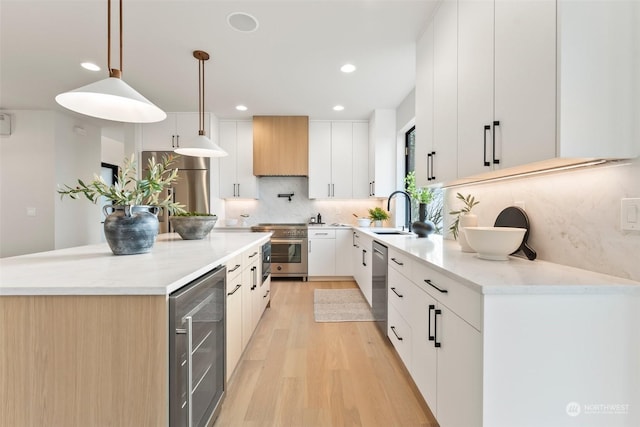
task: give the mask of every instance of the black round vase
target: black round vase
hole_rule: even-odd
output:
[[[418,237],[426,237],[431,234],[433,234],[436,230],[435,224],[433,222],[426,219],[426,209],[427,205],[423,203],[419,203],[419,220],[412,223],[412,231],[418,235]]]
[[[103,207],[103,212],[107,215],[104,224],[104,229],[105,237],[112,251],[116,255],[127,255],[148,253],[154,245],[159,228],[159,222],[157,216],[158,208],[154,206],[118,206],[108,205]],[[108,214],[108,209],[113,209],[112,213]]]

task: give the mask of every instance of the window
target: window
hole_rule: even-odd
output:
[[[415,125],[405,133],[405,170],[404,177],[410,172],[415,170]]]

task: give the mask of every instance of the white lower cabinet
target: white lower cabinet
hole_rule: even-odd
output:
[[[308,229],[308,274],[310,277],[319,276],[336,276],[335,251],[335,230],[319,229]]]
[[[229,379],[235,369],[243,351],[242,332],[242,260],[242,255],[238,255],[227,262],[226,304],[226,378]]]
[[[352,257],[354,270],[353,273],[354,278],[365,298],[370,306],[372,303],[372,250],[373,238],[354,230],[353,235]]]
[[[257,294],[256,289],[259,278],[259,247],[254,247],[245,252],[243,256],[242,285],[242,347],[245,348],[251,337],[258,320],[254,313],[256,305],[254,301],[254,295]]]

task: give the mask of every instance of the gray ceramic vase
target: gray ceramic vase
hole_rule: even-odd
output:
[[[108,205],[103,207],[103,211],[106,216],[104,224],[104,231],[107,242],[115,255],[129,255],[146,253],[150,252],[155,242],[159,227],[159,222],[157,218],[158,208],[154,206],[120,206]],[[112,213],[107,212],[111,209]]]

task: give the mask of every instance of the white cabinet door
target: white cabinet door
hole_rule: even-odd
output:
[[[360,275],[358,284],[362,292],[370,306],[372,305],[372,247],[373,239],[361,233],[359,247],[360,245],[361,255],[359,260],[360,264]]]
[[[159,122],[142,124],[141,126],[142,132],[142,146],[144,151],[170,151],[176,148],[176,113],[167,113],[167,116],[165,120]]]
[[[458,117],[458,176],[463,177],[493,170],[492,156],[494,80],[494,0],[460,0],[458,14]]]
[[[353,134],[351,122],[333,122],[331,125],[331,173],[332,197],[344,199],[352,199],[353,177],[352,173],[353,169]]]
[[[258,192],[258,181],[257,177],[253,175],[253,126],[251,121],[237,121],[237,144],[236,163],[237,197],[257,199],[259,195]],[[220,163],[226,162],[224,157],[220,159]]]
[[[354,276],[354,264],[352,261],[353,235],[352,230],[347,229],[345,230],[335,230],[336,235],[335,242],[335,276]]]
[[[229,154],[219,160],[219,181],[221,198],[258,198],[257,178],[253,174],[253,130],[251,121],[221,121],[219,125],[219,144]]]
[[[251,289],[252,285],[252,281],[253,271],[250,265],[244,267],[241,274],[242,288],[241,286],[242,298],[242,349],[246,348],[253,332],[252,318],[253,314],[252,309],[252,299],[253,293]]]
[[[437,359],[437,402],[436,417],[441,426],[466,427],[482,426],[482,337],[480,332],[475,329],[443,305],[439,305],[433,318],[436,324],[434,343],[439,344]]]
[[[180,113],[175,113],[176,117],[176,126],[175,130],[177,147],[184,146],[189,140],[198,136],[200,128],[200,119],[198,113],[188,113],[182,112]],[[204,127],[205,135],[215,140],[210,133],[210,113],[204,113]]]
[[[237,122],[233,121],[221,121],[219,124],[219,144],[229,155],[219,161],[219,189],[221,198],[230,198],[237,197],[237,156]]]
[[[457,0],[443,0],[434,18],[434,140],[431,173],[429,184],[449,181],[457,178],[457,72]]]
[[[227,372],[227,380],[230,378],[241,356],[243,350],[242,333],[242,274],[229,275],[227,283],[226,330],[226,350]]]
[[[411,350],[412,342],[412,332],[411,327],[403,317],[395,306],[389,304],[388,309],[387,335],[395,348],[406,367],[409,371],[412,364],[412,354]]]
[[[353,138],[353,148],[352,165],[353,169],[352,178],[352,197],[356,199],[361,199],[368,198],[373,193],[369,183],[369,164],[368,160],[369,140],[369,124],[366,122],[353,122],[352,132]]]
[[[331,194],[331,131],[331,122],[315,121],[309,121],[309,175],[308,179],[309,191],[309,198],[328,198]]]
[[[493,126],[496,140],[495,160],[500,162],[495,167],[506,168],[556,157],[556,0],[538,0],[536,1],[495,1],[495,107],[494,120],[500,124]]]
[[[416,183],[417,187],[423,187],[431,183],[430,172],[431,154],[433,150],[434,90],[434,26],[432,22],[417,42],[416,63],[416,100],[415,159]]]
[[[308,241],[308,276],[335,276],[335,239],[331,238],[310,238]]]
[[[395,174],[395,166],[392,160],[396,158],[396,114],[395,110],[389,109],[376,109],[371,116],[369,124],[369,180],[371,183],[371,196],[376,197],[388,197],[390,193],[396,189]]]

